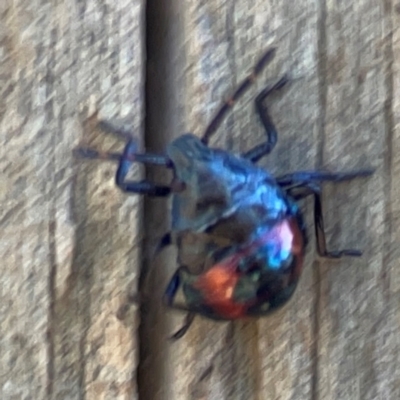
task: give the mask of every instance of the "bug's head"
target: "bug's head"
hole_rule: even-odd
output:
[[[216,206],[225,205],[228,191],[225,182],[221,177],[223,170],[223,159],[218,157],[219,151],[214,149],[210,149],[200,141],[197,137],[192,134],[186,134],[179,137],[168,146],[167,153],[174,166],[175,179],[183,184],[186,189],[186,195],[190,197],[192,203],[198,203],[206,208]]]
[[[176,170],[179,171],[189,169],[193,169],[198,162],[204,162],[211,161],[213,151],[200,141],[202,140],[190,133],[186,133],[175,140],[168,146],[167,151],[169,157],[173,163]]]
[[[224,174],[223,167],[223,158],[220,151],[208,147],[201,142],[200,139],[192,134],[184,134],[171,143],[167,149],[167,153],[173,165],[174,171],[174,184],[186,188],[175,195],[173,209],[173,225],[179,226],[179,230],[188,228],[197,230],[207,226],[216,220],[223,210],[227,208],[229,203],[230,192],[225,180],[220,177]]]

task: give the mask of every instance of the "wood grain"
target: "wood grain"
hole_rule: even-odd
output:
[[[0,358],[0,397],[6,399],[121,399],[170,400],[400,399],[399,363],[400,255],[399,155],[400,37],[398,4],[390,1],[263,1],[259,0],[147,1],[147,16],[141,2],[7,0],[0,3],[0,145],[2,173],[0,179],[0,250],[3,260],[0,282]],[[237,151],[246,150],[263,139],[263,130],[254,111],[253,98],[263,87],[289,72],[294,82],[269,101],[270,112],[279,130],[278,147],[261,164],[276,174],[302,169],[326,168],[337,171],[375,167],[374,177],[324,187],[324,209],[329,248],[354,247],[364,251],[363,258],[327,261],[316,258],[313,237],[312,204],[304,204],[311,239],[306,268],[293,300],[273,316],[255,321],[217,323],[199,318],[181,342],[171,343],[166,338],[179,327],[184,316],[164,309],[159,298],[175,267],[175,249],[169,249],[155,260],[151,259],[155,241],[169,228],[169,204],[163,200],[144,200],[123,194],[114,186],[115,165],[73,159],[72,148],[83,142],[102,149],[121,149],[122,143],[98,130],[97,119],[103,118],[126,124],[140,140],[145,129],[147,149],[161,152],[167,142],[188,130],[200,135],[221,101],[250,70],[259,56],[271,45],[279,48],[275,59],[223,123],[211,144]],[[133,306],[121,322],[115,315],[129,293],[135,292],[140,268],[143,303],[140,316]],[[169,177],[160,169],[146,171],[151,180],[164,181]],[[137,167],[133,173],[136,178],[144,171]],[[144,237],[144,264],[140,252]],[[144,53],[144,33],[147,37],[146,57]]]
[[[216,135],[214,143],[235,150],[243,150],[262,140],[263,133],[254,111],[252,100],[260,88],[289,71],[294,78],[293,84],[271,103],[271,112],[280,132],[278,147],[262,164],[276,173],[303,169],[326,168],[336,171],[375,167],[374,177],[338,185],[327,185],[323,192],[329,248],[354,247],[365,251],[362,259],[345,259],[335,262],[316,259],[312,239],[308,259],[308,265],[293,301],[272,317],[254,322],[237,322],[233,324],[218,324],[198,318],[185,339],[162,350],[168,367],[161,380],[164,391],[159,389],[146,398],[201,399],[333,399],[398,398],[400,389],[396,367],[399,360],[398,331],[398,306],[396,260],[398,237],[396,233],[395,192],[396,95],[394,31],[396,16],[389,2],[379,4],[363,0],[349,4],[334,2],[271,2],[225,1],[189,2],[180,11],[178,20],[183,23],[183,39],[175,39],[169,62],[184,51],[186,58],[183,77],[178,63],[175,70],[169,65],[171,82],[185,82],[168,92],[168,114],[179,114],[183,106],[186,125],[184,130],[200,134],[222,100],[249,71],[259,55],[270,45],[278,46],[278,57],[259,80],[255,88],[234,109]],[[156,349],[148,358],[150,372],[160,360]],[[310,204],[306,204],[307,221],[312,224]]]
[[[97,118],[123,119],[139,139],[142,133],[143,103],[143,73],[142,6],[140,1],[105,2],[89,1],[54,2],[11,0],[0,3],[1,84],[0,118],[1,144],[1,248],[2,264],[1,283],[0,398],[5,399],[131,399],[136,397],[136,384],[132,377],[137,361],[137,353],[135,336],[137,321],[133,310],[125,325],[118,321],[115,315],[127,292],[127,288],[135,283],[139,251],[137,227],[140,211],[138,199],[124,196],[116,190],[112,178],[116,165],[102,165],[74,159],[71,151],[79,143],[87,142],[105,149],[122,145],[95,129]]]

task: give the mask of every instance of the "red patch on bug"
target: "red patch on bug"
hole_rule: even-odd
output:
[[[290,218],[279,222],[271,229],[236,253],[222,260],[198,277],[197,281],[193,286],[202,292],[205,304],[212,308],[221,318],[234,319],[245,317],[249,306],[254,302],[239,303],[234,301],[234,293],[237,283],[244,271],[239,272],[237,268],[240,260],[256,251],[259,247],[269,243],[275,243],[279,251],[286,250],[292,254],[294,258],[294,262],[292,272],[288,275],[289,283],[298,279],[302,269],[304,258],[304,242],[303,235],[295,218]]]
[[[200,276],[194,286],[202,292],[204,296],[205,302],[210,307],[223,318],[232,319],[240,318],[245,315],[248,305],[234,302],[233,297],[235,288],[239,278],[239,273],[235,272],[238,261],[238,255],[228,257],[228,258],[217,264]]]

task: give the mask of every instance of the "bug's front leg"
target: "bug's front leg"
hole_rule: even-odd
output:
[[[133,162],[137,161],[136,144],[132,139],[127,144],[119,161],[119,164],[116,175],[116,184],[122,191],[140,194],[144,194],[156,197],[161,197],[169,195],[171,190],[170,187],[166,186],[158,185],[146,180],[136,181],[127,180],[126,177]],[[140,162],[145,163],[153,163],[154,156],[143,154]],[[159,161],[158,157],[155,161]]]
[[[133,163],[138,162],[145,164],[158,165],[171,168],[172,164],[168,157],[162,155],[147,153],[141,154],[137,153],[137,143],[129,132],[116,128],[112,125],[104,121],[100,123],[100,127],[107,131],[117,135],[127,141],[124,149],[122,153],[104,152],[92,148],[82,147],[77,148],[74,152],[76,156],[92,159],[109,160],[119,162],[115,179],[117,186],[125,192],[141,194],[145,194],[150,196],[161,197],[169,195],[171,191],[170,187],[156,184],[147,180],[137,181],[127,180],[126,177]]]
[[[269,86],[259,93],[255,100],[255,107],[266,133],[267,139],[264,143],[259,144],[247,152],[243,154],[243,157],[248,159],[255,163],[257,162],[263,157],[269,154],[275,146],[277,142],[277,130],[268,112],[267,106],[265,104],[265,99],[275,92],[283,88],[289,81],[289,77],[285,74],[277,83],[272,86]]]

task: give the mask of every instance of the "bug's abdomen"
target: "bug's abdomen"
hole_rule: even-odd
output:
[[[277,222],[268,228],[261,229],[247,244],[240,246],[232,246],[221,252],[222,256],[217,256],[213,265],[196,277],[192,276],[189,283],[184,284],[188,307],[209,317],[219,319],[235,319],[253,315],[267,314],[286,302],[293,293],[301,273],[304,259],[305,235],[300,216],[291,216]]]
[[[264,272],[260,273],[256,298],[258,300],[248,308],[248,315],[260,315],[267,314],[286,303],[293,294],[299,280],[303,267],[304,263],[306,240],[306,236],[300,216],[294,216],[284,220],[278,224],[271,230],[270,235],[265,242],[264,246],[260,248],[258,252],[259,266],[260,270],[264,267]]]
[[[209,308],[210,312],[223,319],[236,319],[244,316],[248,307],[247,306],[246,302],[237,302],[234,297],[234,292],[240,278],[240,274],[235,271],[234,260],[224,260],[226,261],[216,265],[200,276],[193,286],[196,289],[200,291],[203,299],[204,305]]]

